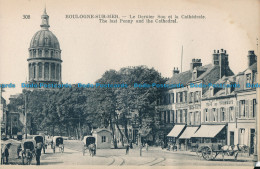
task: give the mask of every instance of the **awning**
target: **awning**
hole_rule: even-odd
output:
[[[201,126],[197,132],[193,135],[191,136],[194,137],[198,137],[213,138],[226,126],[224,125],[201,125]]]
[[[166,136],[169,137],[178,137],[181,132],[185,126],[186,125],[175,125],[168,135]]]
[[[179,138],[180,139],[190,139],[192,135],[195,135],[193,134],[197,131],[198,127],[187,127]]]

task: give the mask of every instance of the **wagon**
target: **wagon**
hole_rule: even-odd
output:
[[[30,165],[32,160],[35,155],[35,151],[36,143],[33,139],[27,139],[23,140],[21,144],[22,154],[22,164],[25,164]]]
[[[82,147],[83,157],[85,154],[85,152],[88,148],[89,150],[89,146],[92,144],[95,144],[96,139],[94,138],[96,137],[90,136],[85,136],[83,139],[83,149]],[[95,155],[95,152],[94,153]]]
[[[198,148],[196,152],[196,153],[198,157],[201,157],[206,160],[211,160],[215,159],[220,153],[222,156],[223,161],[225,155],[230,156],[234,156],[234,159],[237,160],[238,153],[244,153],[248,151],[249,149],[249,147],[244,145],[235,145],[231,146],[227,145],[223,146],[222,145],[221,143],[200,143],[199,145],[198,143]]]
[[[47,147],[46,143],[45,142],[45,137],[44,137],[40,135],[36,135],[32,138],[35,140],[36,144],[38,143],[42,143],[43,154],[44,153],[45,155],[45,150]]]
[[[57,147],[58,147],[60,152],[63,153],[64,152],[64,148],[63,139],[61,136],[54,136],[52,142],[51,146],[53,150],[53,153],[55,153],[56,146]]]

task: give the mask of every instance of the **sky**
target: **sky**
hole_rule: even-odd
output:
[[[241,72],[247,68],[247,54],[249,50],[257,50],[256,39],[259,39],[260,17],[260,4],[258,0],[244,1],[246,0],[220,0],[216,1],[196,0],[182,0],[184,1],[170,0],[161,1],[157,0],[134,0],[130,1],[118,0],[102,1],[84,0],[57,0],[53,1],[49,0],[43,1],[37,0],[33,1],[29,0],[0,0],[0,84],[7,84],[12,83],[16,85],[16,89],[6,89],[2,96],[7,99],[12,94],[21,92],[21,83],[25,82],[28,77],[28,64],[27,62],[29,45],[32,37],[40,29],[41,17],[45,4],[49,18],[50,29],[58,38],[62,52],[61,55],[63,61],[62,66],[62,82],[71,84],[78,83],[93,83],[102,76],[105,71],[111,69],[118,70],[123,67],[130,66],[146,65],[151,68],[153,67],[160,72],[165,77],[171,77],[173,68],[181,66],[181,49],[183,45],[183,71],[188,70],[192,58],[201,58],[203,65],[211,63],[213,50],[219,50],[223,48],[229,55],[229,64],[234,73]],[[65,15],[72,15],[75,14],[118,14],[119,16],[140,15],[174,15],[205,15],[206,19],[193,19],[178,20],[178,23],[170,24],[150,24],[146,23],[142,24],[133,24],[121,23],[123,24],[101,23],[97,20],[81,19],[66,19]],[[30,15],[30,19],[23,19],[23,15]]]

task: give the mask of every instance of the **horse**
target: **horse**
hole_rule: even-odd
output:
[[[96,153],[96,148],[95,144],[90,144],[88,148],[89,150],[90,156],[93,157]]]

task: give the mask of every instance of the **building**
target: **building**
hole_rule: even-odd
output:
[[[61,51],[59,42],[57,38],[49,29],[50,25],[49,24],[49,17],[46,12],[46,8],[42,16],[41,15],[42,22],[40,26],[41,28],[42,29],[35,33],[31,40],[29,49],[29,58],[27,59],[28,63],[28,74],[29,76],[28,83],[32,83],[37,84],[41,83],[48,84],[61,84],[61,74],[62,70],[61,65],[62,62],[61,57]]]
[[[0,87],[0,116],[1,132],[1,136],[2,134],[6,135],[6,101],[2,96],[3,89]]]
[[[102,129],[97,129],[93,131],[92,135],[96,138],[96,145],[97,149],[107,149],[111,148],[112,142],[112,135],[111,131],[105,128],[100,128]]]
[[[254,53],[254,51],[248,51],[248,68],[242,72],[236,75],[236,83],[240,83],[240,88],[236,88],[235,90],[237,98],[236,105],[236,123],[229,124],[228,129],[228,144],[232,145],[233,144],[242,144],[246,145],[250,147],[250,153],[253,154],[256,142],[255,131],[256,133],[256,121],[257,105],[257,101],[256,88],[251,86],[257,84],[257,60],[256,62],[257,57]]]
[[[27,127],[27,132],[28,134],[32,134],[31,129],[31,115],[29,112],[26,117],[25,115],[25,111],[24,106],[12,106],[14,101],[17,100],[18,97],[22,97],[22,95],[18,95],[11,95],[9,99],[10,100],[10,104],[8,106],[8,110],[6,114],[7,120],[7,134],[11,136],[11,137],[16,136],[18,132],[20,132],[25,133],[26,127]],[[27,126],[26,125],[27,122]]]
[[[176,145],[179,149],[186,150],[190,148],[192,141],[191,137],[198,129],[201,124],[201,99],[203,94],[207,91],[208,87],[199,87],[202,85],[214,84],[217,81],[224,76],[230,76],[234,74],[229,67],[228,55],[225,50],[221,49],[221,51],[215,49],[212,58],[212,63],[207,65],[202,66],[201,59],[192,59],[190,66],[190,70],[181,73],[176,69],[173,70],[173,76],[165,83],[170,85],[174,85],[176,86],[165,91],[156,108],[159,115],[161,132],[162,134],[158,137],[165,142],[169,142]]]

